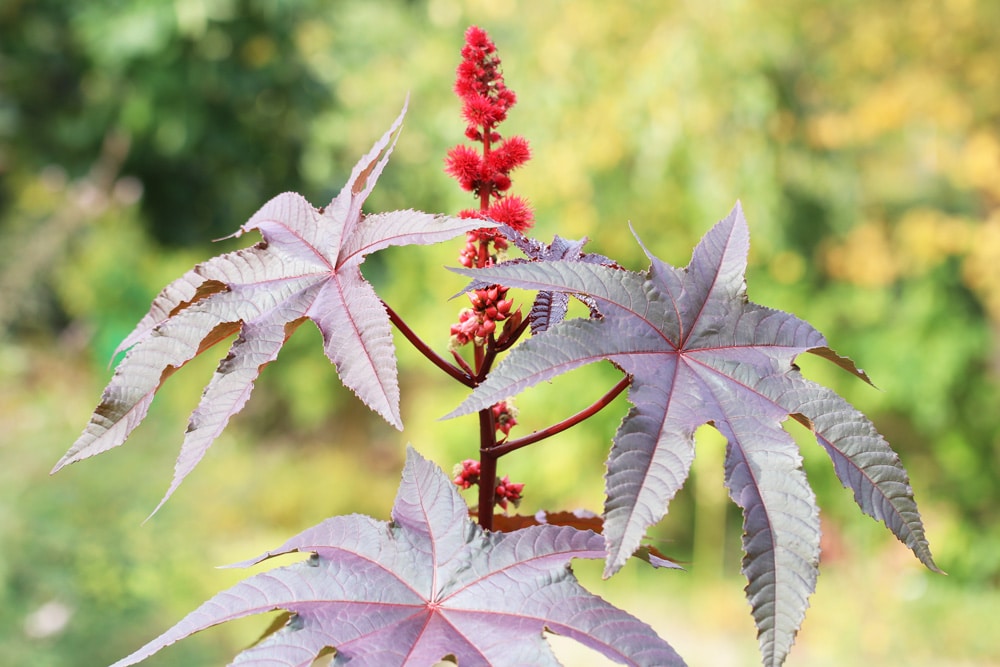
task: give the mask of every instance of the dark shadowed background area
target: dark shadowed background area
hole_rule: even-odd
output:
[[[210,353],[167,382],[147,421],[124,447],[50,477],[47,472],[80,433],[109,378],[112,352],[162,286],[197,262],[248,242],[224,240],[272,195],[294,189],[319,206],[339,191],[355,161],[389,125],[409,94],[410,108],[396,152],[367,205],[371,211],[411,207],[450,214],[473,203],[442,170],[444,151],[463,139],[459,103],[450,90],[464,31],[472,22],[488,30],[500,49],[507,83],[520,97],[502,131],[527,137],[535,157],[514,175],[514,188],[537,208],[536,238],[589,236],[589,248],[641,270],[644,258],[627,225],[661,258],[683,266],[700,236],[740,198],[751,229],[750,297],[808,319],[874,379],[876,391],[820,360],[801,359],[806,376],[833,387],[873,419],[907,465],[937,561],[951,576],[930,575],[886,531],[859,513],[817,445],[801,434],[805,466],[823,509],[824,551],[819,588],[787,665],[991,665],[1000,663],[994,625],[1000,610],[1000,127],[1000,4],[990,0],[664,3],[329,0],[127,0],[71,3],[60,0],[2,0],[0,17],[0,653],[6,663],[51,666],[109,663],[130,652],[246,573],[213,567],[252,557],[332,514],[359,512],[387,518],[408,441],[447,470],[476,451],[474,419],[437,423],[465,394],[398,340],[406,430],[401,435],[370,414],[338,381],[313,326],[303,326],[260,380],[251,401],[161,512],[142,523],[166,490],[189,413],[217,362]],[[655,572],[632,565],[608,583],[589,562],[575,568],[596,590],[654,625],[693,665],[758,665],[755,634],[739,576],[740,517],[722,488],[722,442],[704,428],[692,478],[650,538],[664,551],[687,563],[689,573]],[[603,459],[627,404],[621,399],[584,426],[503,460],[500,472],[526,484],[523,511],[602,507]],[[456,264],[462,241],[435,247],[385,251],[368,259],[364,270],[385,300],[438,350],[445,351],[463,280],[440,267]],[[615,369],[597,365],[528,392],[518,400],[522,434],[581,409],[618,380]],[[184,641],[147,665],[220,664],[267,626],[260,618]],[[567,662],[590,660],[560,640]]]

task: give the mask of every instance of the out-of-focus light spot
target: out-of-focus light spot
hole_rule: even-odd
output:
[[[64,603],[57,601],[49,601],[40,606],[26,617],[24,624],[24,634],[31,639],[42,639],[56,635],[63,631],[68,624],[74,613],[72,609]]]

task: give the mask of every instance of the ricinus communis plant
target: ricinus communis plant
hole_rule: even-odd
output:
[[[448,150],[444,168],[479,204],[452,217],[410,210],[365,214],[361,209],[391,155],[406,109],[355,167],[339,195],[319,209],[295,193],[282,193],[264,205],[235,235],[259,231],[262,242],[203,262],[166,287],[119,349],[127,350],[87,427],[55,469],[119,446],[143,419],[156,392],[176,369],[228,337],[236,336],[191,417],[166,501],[249,397],[257,377],[297,328],[310,319],[323,334],[324,349],[344,384],[391,426],[402,429],[392,325],[437,368],[472,391],[447,417],[478,414],[478,451],[457,465],[452,479],[410,446],[390,522],[357,515],[332,517],[241,566],[291,552],[303,553],[303,561],[251,577],[212,598],[165,633],[115,665],[131,665],[196,631],[236,618],[279,609],[283,614],[233,664],[307,665],[327,656],[333,664],[428,665],[443,660],[465,665],[556,664],[544,633],[566,635],[616,661],[632,665],[681,665],[682,658],[645,623],[582,589],[568,565],[573,558],[603,559],[610,578],[634,555],[656,567],[677,566],[643,541],[646,530],[661,519],[691,470],[695,429],[709,423],[726,437],[725,484],[744,516],[743,571],[764,665],[780,665],[788,655],[817,579],[820,543],[818,510],[796,444],[780,425],[790,417],[812,431],[862,511],[880,521],[928,567],[937,572],[904,467],[869,420],[832,391],[805,379],[794,362],[804,352],[820,356],[868,383],[868,375],[831,349],[821,333],[795,316],[750,302],[744,281],[750,234],[739,204],[703,236],[686,268],[669,266],[641,243],[650,265],[639,271],[628,270],[610,258],[582,251],[585,241],[556,238],[549,244],[527,237],[535,217],[527,201],[511,192],[511,173],[532,157],[527,140],[498,131],[517,98],[504,82],[496,47],[483,29],[468,29],[454,90],[462,101],[467,141]],[[607,461],[604,515],[564,511],[511,514],[527,490],[496,471],[500,458],[533,445],[587,420],[627,390],[631,406],[614,436]],[[468,277],[467,305],[450,328],[446,356],[421,340],[360,274],[364,256],[390,246],[435,243],[465,235],[457,272]],[[512,437],[518,415],[511,398],[531,386],[601,359],[610,361],[623,375],[601,398],[570,416],[527,435]],[[527,311],[507,296],[511,287],[538,292]],[[571,297],[586,305],[589,317],[566,319]],[[470,509],[457,491],[478,485],[478,506]]]

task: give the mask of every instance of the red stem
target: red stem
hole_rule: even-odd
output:
[[[495,353],[500,353],[505,351],[511,347],[523,334],[528,327],[530,323],[528,318],[523,318],[518,327],[511,332],[508,338],[501,343],[498,343],[495,348]]]
[[[592,405],[570,417],[547,428],[532,433],[526,436],[505,442],[490,448],[490,455],[497,458],[516,450],[557,434],[568,429],[592,416],[608,405],[630,385],[632,376],[625,376],[613,387]]]
[[[491,334],[486,340],[484,346],[477,346],[477,352],[482,352],[481,360],[479,359],[478,371],[474,379],[477,385],[485,380],[491,370],[497,354],[497,350],[494,336]]]
[[[480,459],[478,523],[485,530],[492,530],[493,524],[493,508],[496,500],[495,495],[497,472],[496,437],[496,431],[492,409],[488,408],[479,412],[480,431]]]
[[[462,369],[450,363],[435,352],[415,334],[396,312],[383,301],[382,303],[386,310],[392,322],[414,347],[433,363],[449,375],[466,386],[471,387],[476,386],[476,382],[473,378],[471,373],[467,373]]]
[[[491,146],[490,137],[492,133],[493,124],[483,124],[483,161],[486,162],[491,150]],[[493,188],[491,182],[482,184],[489,187],[481,187],[479,195],[480,197],[480,211],[484,212],[488,209]]]
[[[475,342],[473,343],[474,351],[474,368],[476,372],[476,377],[472,380],[477,383],[481,382],[486,373],[488,373],[488,367],[484,373],[483,367],[484,355],[483,346]]]
[[[453,357],[455,358],[457,365],[469,375],[469,377],[474,377],[475,373],[465,360],[456,349],[452,348],[451,351]]]

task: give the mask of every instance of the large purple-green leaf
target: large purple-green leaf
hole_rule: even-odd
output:
[[[159,637],[113,666],[131,665],[196,632],[233,619],[280,609],[292,613],[286,626],[240,654],[233,664],[308,665],[324,650],[335,649],[334,665],[430,665],[450,654],[462,665],[558,665],[543,635],[543,631],[570,637],[624,665],[683,665],[682,660],[650,627],[581,588],[568,565],[573,558],[603,558],[603,539],[595,533],[566,526],[541,525],[505,533],[486,533],[469,519],[465,503],[445,474],[410,448],[390,523],[359,515],[334,517],[296,536],[277,549],[237,566],[253,565],[274,556],[296,552],[312,554],[308,560],[253,576],[215,596]]]
[[[144,418],[156,392],[168,376],[203,351],[234,333],[239,334],[208,384],[190,420],[172,482],[161,505],[200,460],[234,414],[242,410],[263,367],[274,360],[287,338],[306,319],[312,320],[323,334],[325,353],[334,364],[344,385],[393,426],[401,428],[396,363],[389,316],[359,267],[367,254],[393,245],[428,244],[446,240],[489,223],[433,215],[409,210],[363,216],[361,207],[389,159],[406,107],[391,127],[354,168],[349,181],[329,205],[318,210],[298,194],[284,193],[267,202],[236,234],[258,230],[264,240],[252,247],[219,256],[199,265],[165,288],[120,349],[131,348],[116,370],[85,430],[53,470],[121,445]]]
[[[803,378],[792,362],[803,351],[818,354],[867,381],[867,375],[830,349],[822,334],[795,316],[751,303],[746,296],[745,275],[749,236],[740,205],[704,236],[686,269],[673,268],[646,251],[652,266],[643,275],[598,265],[559,261],[505,263],[479,271],[456,270],[475,279],[520,288],[581,293],[597,301],[602,318],[563,322],[517,347],[449,417],[475,412],[535,384],[588,363],[608,359],[633,378],[628,398],[633,405],[617,431],[607,464],[605,522],[607,546],[606,577],[616,572],[637,547],[647,528],[659,520],[686,479],[694,454],[693,433],[702,424],[712,424],[728,438],[725,477],[731,496],[744,512],[744,574],[765,664],[780,665],[789,651],[816,582],[820,536],[817,505],[802,471],[797,445],[779,425],[791,415],[812,429],[833,460],[836,473],[866,513],[880,520],[930,568],[936,570],[903,466],[869,421],[834,393]]]

